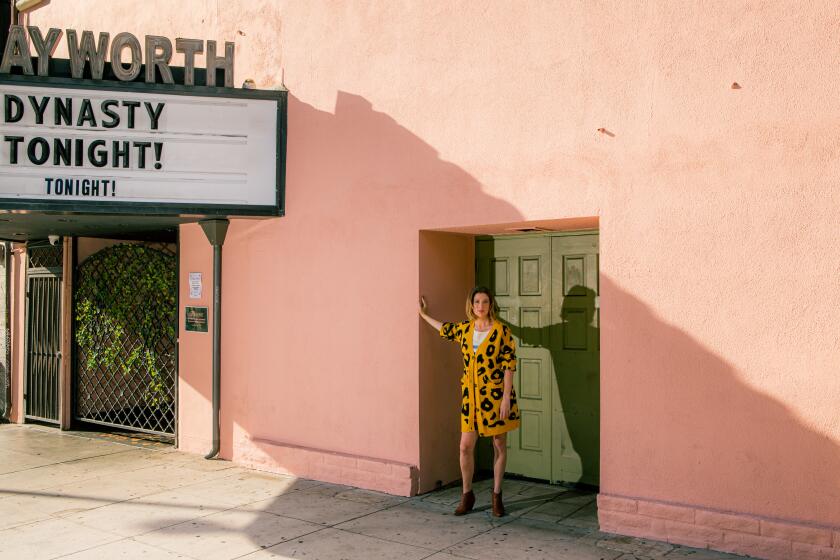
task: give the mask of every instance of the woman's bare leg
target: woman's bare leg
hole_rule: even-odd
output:
[[[462,477],[463,493],[469,492],[472,488],[472,483],[475,466],[475,460],[474,456],[476,443],[478,438],[477,432],[473,431],[471,432],[462,432],[460,443],[460,465]]]
[[[493,467],[494,473],[494,493],[500,493],[502,488],[502,482],[506,467],[506,432],[498,435],[493,435],[494,461]]]

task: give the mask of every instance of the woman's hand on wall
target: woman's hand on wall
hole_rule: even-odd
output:
[[[419,314],[428,324],[434,328],[439,331],[442,327],[442,322],[438,321],[431,317],[427,313],[428,307],[424,297],[421,294],[419,301]]]

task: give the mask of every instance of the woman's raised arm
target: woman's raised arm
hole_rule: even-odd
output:
[[[441,330],[443,323],[431,317],[427,313],[427,305],[424,297],[420,296],[420,302],[419,315],[431,326],[439,331]]]

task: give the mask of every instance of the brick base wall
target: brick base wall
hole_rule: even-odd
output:
[[[769,560],[840,560],[840,528],[823,527],[722,512],[687,506],[605,494],[598,495],[598,514],[601,531],[670,542],[670,543],[734,553]]]
[[[403,496],[411,496],[417,493],[419,477],[417,467],[408,464],[311,448],[254,438],[250,441],[251,445],[241,447],[234,450],[233,461],[238,464],[256,469],[326,482],[341,484]]]

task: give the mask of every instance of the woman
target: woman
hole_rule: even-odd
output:
[[[464,361],[464,371],[461,377],[462,398],[461,419],[460,461],[464,493],[454,515],[463,515],[472,510],[476,499],[471,486],[474,470],[474,450],[479,436],[492,437],[494,452],[494,486],[492,498],[492,512],[495,517],[503,517],[502,484],[506,460],[506,433],[519,427],[520,417],[513,386],[513,375],[516,368],[515,345],[509,328],[496,320],[497,306],[489,288],[475,287],[466,302],[467,321],[456,323],[438,321],[428,315],[425,299],[420,298],[420,316],[430,325],[437,329],[442,337],[459,343]]]

